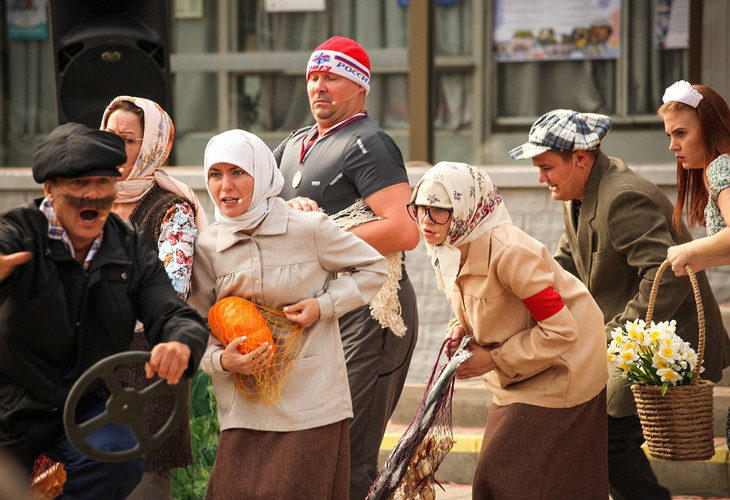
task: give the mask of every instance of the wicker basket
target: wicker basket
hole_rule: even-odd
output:
[[[674,461],[685,461],[706,460],[712,458],[714,453],[713,406],[713,383],[700,379],[700,372],[705,346],[705,328],[704,311],[695,274],[689,265],[685,265],[690,278],[697,306],[699,334],[697,350],[697,362],[691,384],[686,386],[669,386],[664,396],[661,395],[661,386],[633,384],[631,388],[635,398],[638,414],[650,454],[656,458]],[[647,324],[651,322],[657,291],[661,276],[670,263],[665,260],[657,272],[650,295],[646,320]]]

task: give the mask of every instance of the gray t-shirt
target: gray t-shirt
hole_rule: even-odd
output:
[[[321,139],[312,146],[301,164],[303,150],[302,143],[312,127],[297,129],[274,150],[274,156],[286,181],[280,195],[285,201],[302,195],[316,201],[327,215],[331,215],[351,205],[358,199],[364,199],[380,190],[399,183],[409,182],[400,150],[392,139],[369,116],[354,120]],[[292,187],[292,178],[301,170],[301,180],[297,187]]]

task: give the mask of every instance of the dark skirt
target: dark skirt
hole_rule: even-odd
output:
[[[146,454],[145,472],[160,472],[188,466],[193,460],[191,445],[190,426],[190,380],[182,378],[180,383],[186,384],[188,388],[185,392],[185,409],[175,431],[157,448]],[[164,426],[174,409],[176,397],[174,391],[168,390],[150,400],[144,407],[141,419],[145,424],[146,431],[154,435]],[[145,374],[144,364],[140,363],[122,365],[116,370],[117,375],[126,381],[137,391],[141,391],[157,381],[159,377],[148,379]],[[151,351],[151,347],[143,332],[135,331],[129,351]]]
[[[267,500],[296,498],[341,500],[349,497],[349,424],[348,419],[328,425],[300,431],[286,432],[259,431],[246,429],[229,429],[222,432],[214,466],[209,480],[206,500],[229,500],[238,498]]]
[[[607,428],[606,395],[605,390],[586,403],[570,408],[547,408],[524,404],[512,404],[507,406],[491,405],[474,481],[473,498],[482,500],[555,499],[568,500],[609,499],[607,453]]]

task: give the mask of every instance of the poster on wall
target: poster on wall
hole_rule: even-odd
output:
[[[620,0],[495,0],[494,25],[494,57],[497,62],[512,62],[587,59],[618,59],[620,46]]]
[[[203,0],[174,0],[174,15],[176,19],[198,19],[203,18],[204,11],[203,10]]]
[[[6,3],[7,27],[7,36],[9,40],[34,39],[45,39],[48,35],[47,15],[46,0],[8,0]]]
[[[660,49],[685,49],[689,48],[689,36],[690,4],[690,0],[655,0],[655,48]]]
[[[324,11],[326,7],[325,4],[325,0],[265,0],[264,5],[265,11],[270,13],[281,12],[309,12]]]

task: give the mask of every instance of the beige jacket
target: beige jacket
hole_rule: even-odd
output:
[[[247,402],[234,386],[232,374],[222,369],[219,359],[224,348],[212,335],[200,366],[212,376],[221,429],[242,428],[266,431],[293,431],[317,427],[352,417],[352,409],[344,357],[337,320],[339,316],[370,301],[388,277],[386,260],[374,249],[357,237],[340,229],[325,215],[318,212],[306,213],[287,208],[282,200],[278,198],[271,211],[251,237],[241,232],[232,234],[222,230],[219,224],[213,224],[197,237],[190,296],[188,302],[206,319],[210,308],[216,301],[228,296],[239,296],[263,306],[279,309],[305,298],[317,297],[320,307],[320,319],[302,332],[303,346],[292,373],[283,387],[278,405]],[[337,272],[349,271],[338,277]]]
[[[576,406],[593,398],[605,387],[608,375],[603,315],[585,286],[575,277],[562,269],[542,244],[510,223],[495,227],[470,244],[462,246],[462,264],[451,301],[459,323],[483,346],[489,347],[497,368],[484,376],[496,404],[524,403],[543,407],[564,408]],[[536,321],[522,301],[551,286],[561,297],[565,307],[543,321]]]

